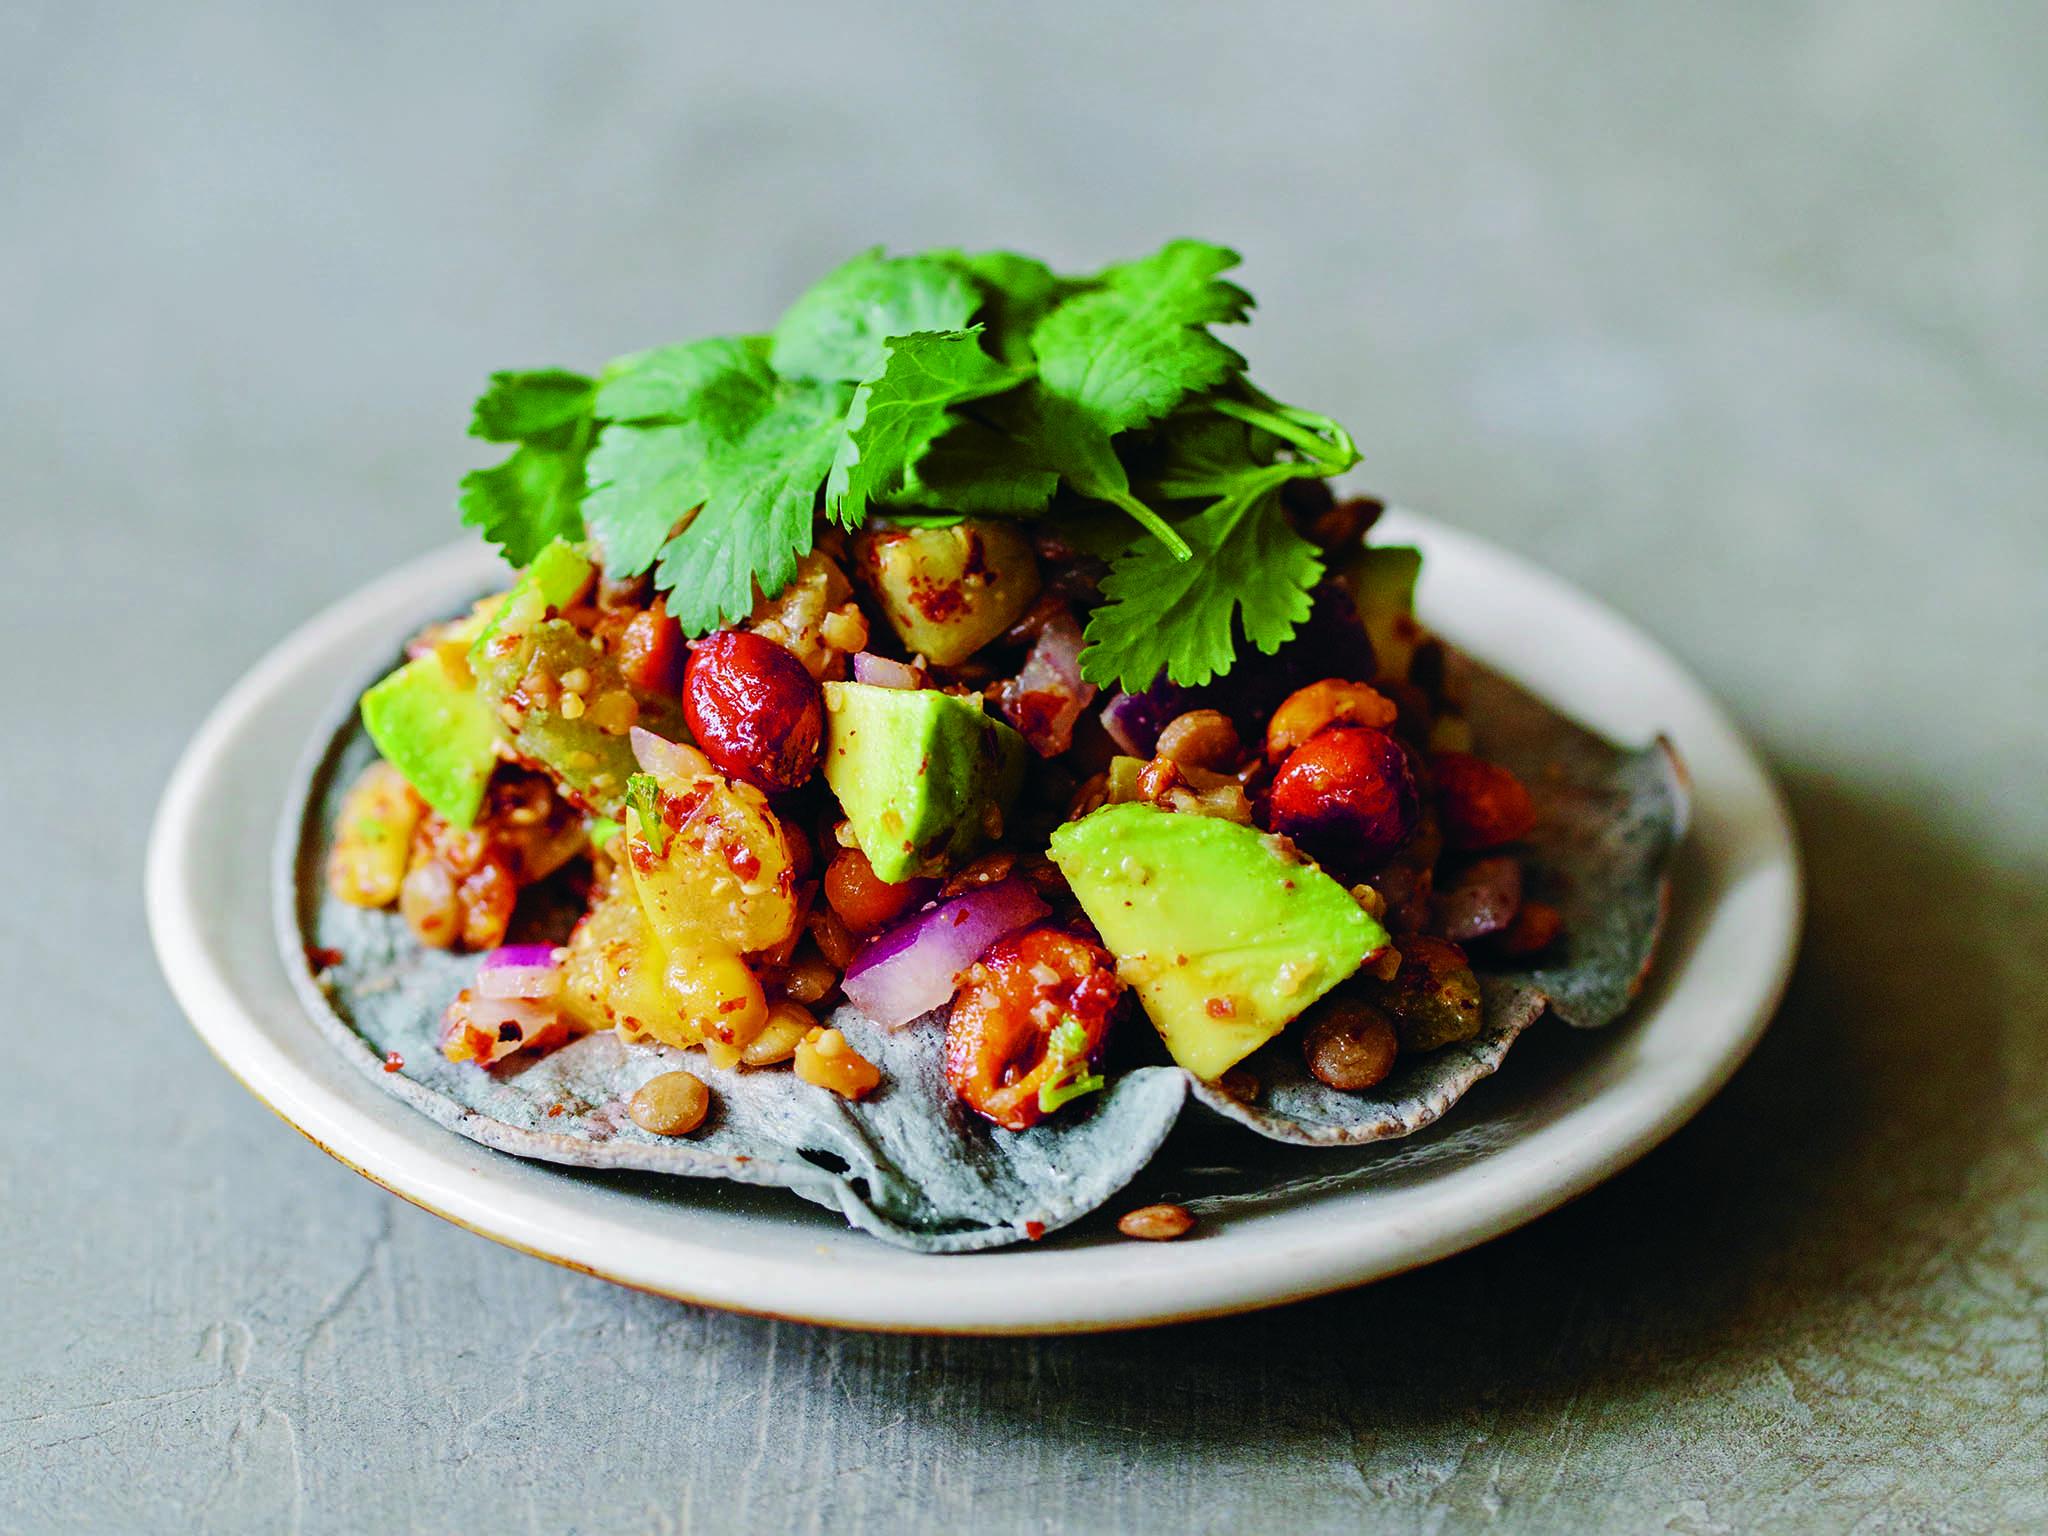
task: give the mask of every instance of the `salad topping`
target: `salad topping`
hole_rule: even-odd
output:
[[[1248,318],[1231,251],[1179,240],[1148,257],[1075,278],[1011,253],[858,256],[797,300],[772,332],[658,348],[616,360],[591,377],[554,368],[494,375],[471,425],[510,454],[463,481],[460,511],[520,569],[508,591],[415,638],[408,662],[364,695],[363,721],[382,754],[345,802],[329,868],[333,894],[360,907],[395,906],[424,944],[487,952],[443,1020],[442,1053],[481,1070],[599,1028],[637,1044],[701,1051],[720,1070],[790,1067],[798,1081],[856,1100],[886,1087],[880,1070],[820,1014],[839,997],[884,1028],[945,1027],[945,1090],[1009,1133],[1084,1107],[1147,1042],[1118,1023],[1142,1009],[1173,1061],[1210,1083],[1289,1029],[1312,1076],[1349,1093],[1383,1081],[1399,1057],[1475,1036],[1482,1004],[1465,945],[1527,956],[1558,940],[1557,912],[1525,897],[1516,845],[1535,821],[1528,791],[1504,768],[1471,755],[1453,670],[1413,614],[1415,552],[1364,544],[1378,504],[1334,499],[1323,483],[1358,459],[1342,427],[1263,394],[1212,327]],[[649,1135],[690,1135],[711,1116],[703,1080],[668,1072],[619,1112]],[[506,944],[537,885],[573,895],[583,916],[559,941]]]

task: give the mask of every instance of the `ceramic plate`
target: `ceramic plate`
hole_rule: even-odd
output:
[[[1041,1245],[968,1255],[924,1256],[887,1247],[790,1194],[687,1180],[587,1172],[514,1159],[452,1134],[379,1090],[328,1044],[303,1011],[275,946],[270,918],[273,839],[294,772],[339,692],[359,679],[364,657],[390,653],[419,623],[460,606],[503,570],[482,545],[456,546],[398,570],[303,626],[238,683],[204,724],[169,782],[153,832],[147,879],[149,918],[161,965],[203,1040],[255,1095],[339,1160],[409,1200],[483,1235],[576,1269],[703,1304],[845,1326],[941,1332],[1060,1332],[1131,1326],[1246,1310],[1354,1285],[1462,1250],[1550,1210],[1625,1166],[1681,1125],[1731,1074],[1766,1026],[1790,970],[1801,910],[1797,852],[1781,800],[1760,763],[1711,698],[1659,647],[1593,600],[1502,550],[1413,514],[1390,514],[1375,537],[1425,549],[1420,616],[1452,642],[1618,742],[1669,735],[1693,775],[1692,830],[1675,864],[1673,912],[1651,980],[1630,1017],[1594,1035],[1545,1021],[1438,1126],[1397,1143],[1322,1153],[1210,1128],[1177,1135],[1122,1199]],[[1118,1238],[1114,1213],[1159,1198],[1179,1199],[1204,1217],[1198,1236],[1165,1246]]]

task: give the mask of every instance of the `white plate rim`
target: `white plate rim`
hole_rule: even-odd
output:
[[[409,1111],[395,1118],[370,1104],[396,1105],[329,1050],[335,1075],[294,1057],[282,1030],[316,1033],[310,1019],[258,1008],[198,891],[208,869],[208,795],[289,697],[304,698],[307,674],[359,664],[365,639],[491,578],[489,552],[467,541],[419,558],[360,589],[299,628],[240,679],[207,717],[169,778],[150,837],[144,892],[152,941],[172,991],[203,1041],[254,1095],[338,1160],[394,1193],[480,1235],[577,1270],[696,1304],[838,1326],[929,1333],[1075,1333],[1225,1315],[1359,1285],[1469,1248],[1559,1206],[1620,1170],[1678,1129],[1733,1074],[1768,1024],[1790,976],[1804,908],[1799,852],[1780,791],[1720,706],[1663,648],[1608,608],[1518,556],[1414,512],[1391,511],[1375,542],[1415,542],[1426,552],[1422,614],[1461,647],[1623,740],[1669,734],[1692,775],[1700,877],[1678,896],[1688,942],[1667,941],[1647,1004],[1613,1027],[1657,1039],[1620,1081],[1474,1163],[1392,1190],[1333,1196],[1167,1246],[1113,1241],[940,1256],[905,1254],[855,1232],[806,1241],[763,1230],[734,1248],[732,1222],[666,1204],[636,1212],[629,1197],[586,1199],[572,1182],[525,1179],[520,1161],[486,1150]],[[265,851],[302,741],[272,751],[283,759],[259,842]],[[268,857],[252,890],[227,892],[269,936]],[[1673,1014],[1695,1021],[1690,1032],[1666,1042],[1659,1031]]]

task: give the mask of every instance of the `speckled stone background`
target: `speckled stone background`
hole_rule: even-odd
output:
[[[0,9],[0,456],[5,554],[0,1196],[0,1531],[198,1531],[2036,1531],[2048,1524],[2048,141],[2048,14],[2037,5],[1904,0],[1819,4],[783,6],[29,4]],[[596,359],[651,340],[761,323],[811,273],[861,243],[1015,243],[1088,265],[1184,231],[1239,243],[1264,311],[1249,348],[1263,382],[1355,426],[1371,484],[1537,556],[1652,628],[1723,694],[1783,772],[1812,860],[1811,932],[1790,1001],[1752,1064],[1691,1128],[1605,1190],[1483,1250],[1362,1292],[1237,1322],[1047,1343],[894,1341],[704,1314],[520,1258],[401,1204],[320,1155],[240,1090],[183,1025],[149,957],[138,895],[144,828],[174,754],[228,682],[304,615],[448,533],[467,399],[492,365]]]

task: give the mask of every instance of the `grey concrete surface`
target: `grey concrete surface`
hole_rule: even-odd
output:
[[[0,1531],[2024,1531],[2048,1526],[2048,58],[2041,7],[1902,0],[1796,5],[419,6],[24,3],[0,11],[0,437],[7,816],[0,824]],[[1368,453],[1360,480],[1531,553],[1651,627],[1718,689],[1783,771],[1812,858],[1812,926],[1791,999],[1758,1056],[1692,1127],[1605,1190],[1486,1249],[1359,1293],[1231,1322],[1091,1341],[934,1342],[853,1336],[696,1312],[520,1258],[401,1204],[325,1158],[241,1091],[184,1026],[149,956],[138,897],[143,830],[181,743],[230,680],[306,614],[449,533],[469,395],[494,365],[593,361],[643,343],[762,322],[810,273],[860,244],[1012,243],[1087,265],[1183,231],[1238,243],[1263,310],[1248,346],[1263,383],[1346,420]]]

